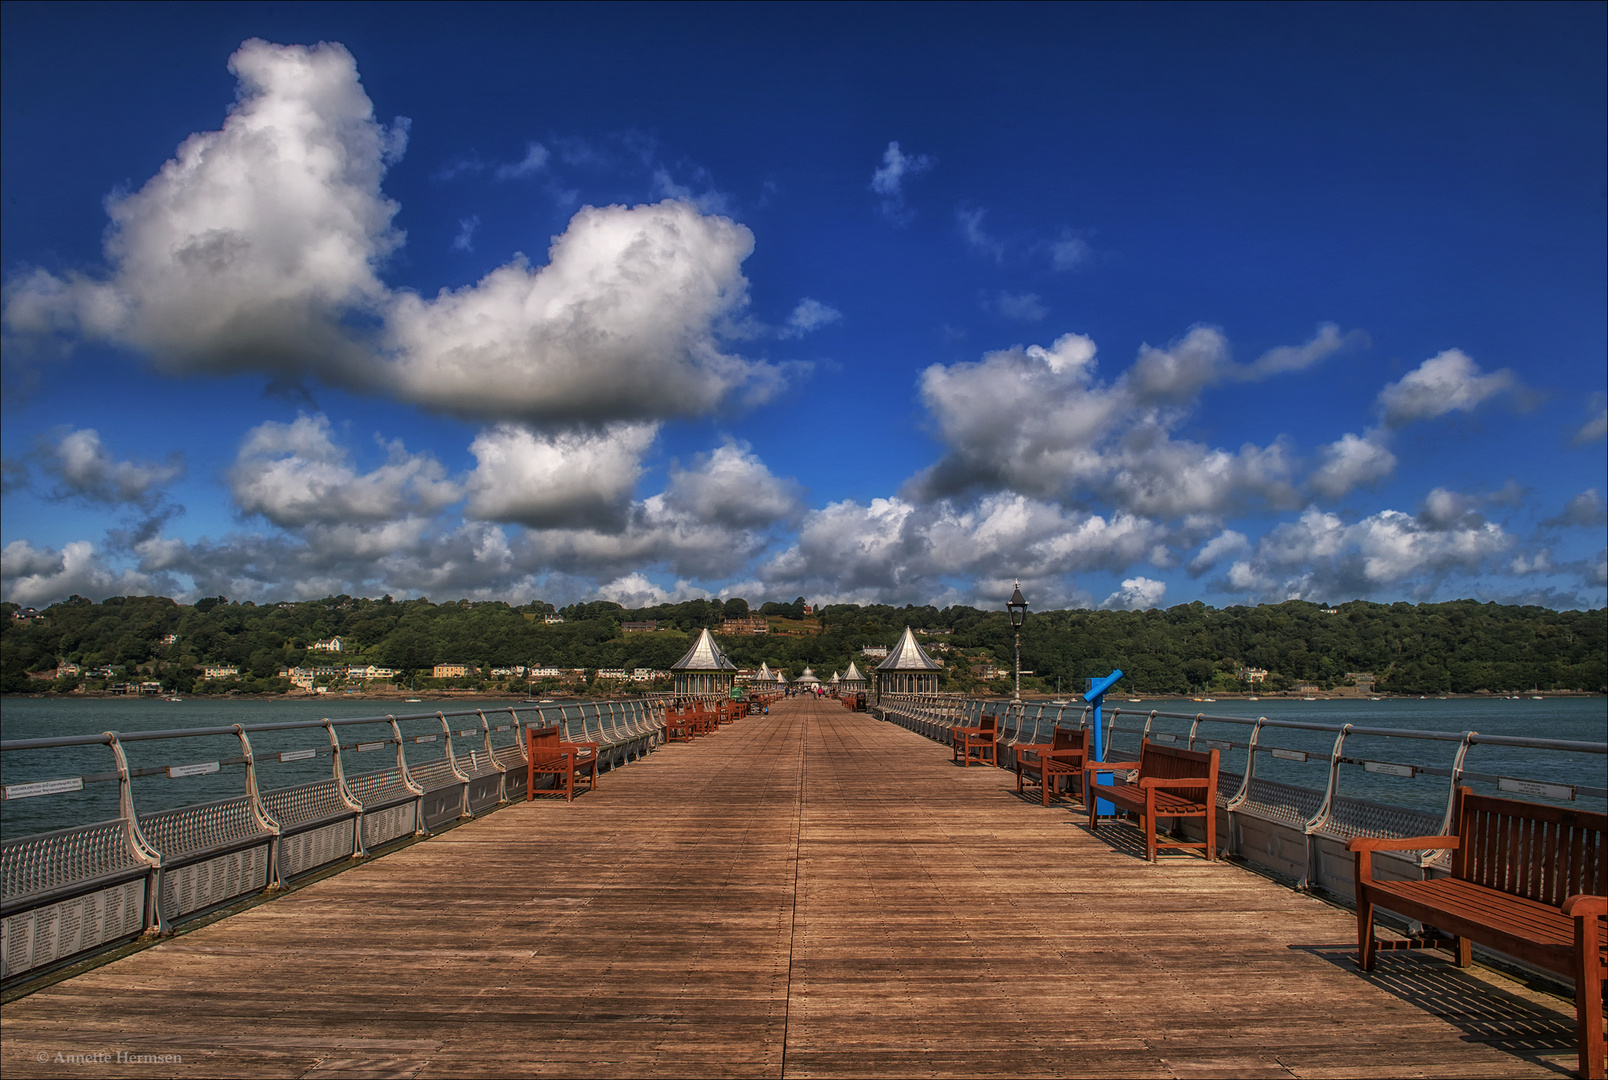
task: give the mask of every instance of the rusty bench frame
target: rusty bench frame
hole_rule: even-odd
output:
[[[1356,836],[1346,845],[1355,857],[1359,967],[1370,972],[1379,948],[1426,948],[1440,944],[1433,939],[1378,943],[1374,937],[1374,908],[1378,906],[1453,936],[1451,945],[1457,967],[1469,965],[1473,941],[1574,981],[1580,1076],[1603,1080],[1605,1068],[1602,985],[1608,958],[1604,916],[1608,914],[1608,815],[1476,794],[1469,787],[1459,787],[1453,804],[1453,835],[1382,839]],[[1424,851],[1449,848],[1453,853],[1450,876],[1417,881],[1381,880],[1373,876],[1372,854],[1377,851]]]
[[[1124,762],[1089,762],[1084,772],[1084,799],[1089,815],[1090,833],[1097,832],[1099,800],[1108,800],[1120,810],[1140,815],[1146,842],[1147,861],[1156,862],[1158,848],[1203,848],[1208,862],[1217,859],[1215,821],[1219,752],[1216,748],[1205,752],[1152,744],[1147,737],[1142,741],[1139,761]],[[1205,829],[1205,842],[1174,841],[1158,842],[1157,817],[1203,817]],[[1109,771],[1137,771],[1138,775],[1129,783],[1106,786],[1096,783],[1097,774]],[[1182,793],[1203,790],[1203,798],[1191,798]]]
[[[527,772],[527,802],[536,797],[536,776],[551,775],[555,777],[555,791],[563,790],[567,801],[573,801],[577,778],[585,776],[588,791],[595,790],[597,783],[597,768],[599,761],[599,744],[595,742],[570,742],[563,740],[562,724],[543,728],[526,728]]]
[[[1075,790],[1081,798],[1082,781],[1087,755],[1089,730],[1085,728],[1064,729],[1058,725],[1053,728],[1052,742],[1045,744],[1023,744],[1014,746],[1018,796],[1024,793],[1024,784],[1034,783],[1030,776],[1035,777],[1041,790],[1042,804],[1047,807],[1060,778],[1067,778],[1069,796]]]

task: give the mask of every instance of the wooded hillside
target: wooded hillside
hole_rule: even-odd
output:
[[[399,669],[405,681],[439,663],[466,663],[480,668],[519,665],[596,669],[668,668],[685,650],[698,629],[751,613],[744,600],[703,600],[631,610],[603,600],[556,609],[565,622],[547,625],[553,605],[342,597],[265,606],[210,598],[188,606],[163,597],[115,597],[99,603],[76,597],[34,614],[3,604],[0,690],[69,690],[85,684],[85,676],[43,682],[37,676],[71,662],[87,669],[107,666],[188,693],[204,664],[233,664],[241,671],[236,689],[270,692],[287,688],[277,674],[287,667],[336,659],[307,648],[319,639],[343,638],[342,664],[366,663]],[[1121,667],[1130,693],[1157,694],[1250,689],[1236,677],[1245,667],[1267,670],[1266,690],[1345,684],[1348,673],[1373,672],[1378,690],[1403,693],[1603,689],[1608,683],[1608,614],[1462,601],[1432,604],[1350,602],[1329,610],[1308,602],[1214,609],[1200,603],[1142,612],[1070,610],[1029,613],[1023,635],[1024,690],[1073,692],[1085,678]],[[943,686],[956,690],[999,690],[1003,683],[974,676],[975,667],[1012,667],[1012,634],[1005,612],[964,608],[829,605],[804,619],[802,598],[790,604],[766,604],[753,614],[771,615],[776,634],[719,637],[729,656],[740,666],[757,668],[763,660],[795,677],[808,664],[824,679],[854,658],[868,671],[863,645],[891,645],[907,624],[919,631],[934,657],[949,664]],[[622,622],[655,620],[654,632],[621,633]]]

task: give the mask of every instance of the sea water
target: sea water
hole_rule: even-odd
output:
[[[369,701],[198,699],[175,702],[146,698],[79,699],[10,697],[0,700],[0,737],[7,741],[114,732],[122,733],[374,716],[380,722],[338,729],[341,742],[374,746],[366,752],[343,751],[343,767],[349,776],[394,766],[395,750],[382,708],[397,713],[411,767],[445,756],[441,724],[427,704]],[[1556,698],[1533,698],[1234,700],[1207,703],[1183,700],[1108,701],[1118,728],[1143,728],[1148,711],[1205,715],[1197,736],[1236,744],[1222,753],[1222,769],[1243,772],[1250,727],[1211,721],[1213,716],[1401,729],[1602,743],[1608,736],[1608,697]],[[92,782],[79,791],[0,802],[0,837],[8,839],[117,817],[117,783]],[[1463,763],[1464,770],[1565,785],[1608,786],[1608,761],[1603,755],[1475,745]],[[260,792],[326,779],[332,772],[328,753],[281,763],[279,754],[329,747],[323,727],[250,734]],[[218,771],[171,778],[163,773],[132,781],[136,809],[142,814],[245,794],[245,766],[220,764]],[[1309,788],[1325,788],[1335,734],[1268,727],[1259,744],[1309,756],[1305,763],[1259,754],[1256,775]],[[0,759],[0,780],[7,785],[113,772],[110,748],[98,745],[5,753]],[[1431,775],[1400,777],[1345,765],[1339,793],[1434,812],[1446,805],[1451,781]],[[197,766],[203,769],[241,755],[238,737],[223,735],[124,743],[130,767]],[[1345,741],[1344,756],[1390,764],[1450,769],[1457,742],[1351,735]],[[534,720],[534,708],[511,701],[437,702],[449,712],[483,709],[491,725],[511,723],[509,707]],[[1107,760],[1137,752],[1139,736],[1119,731],[1112,736]],[[1151,730],[1187,737],[1191,722],[1157,717]],[[475,735],[453,743],[460,758],[483,752],[484,741]],[[447,720],[452,731],[479,729],[478,716]],[[509,745],[514,735],[494,732],[493,746]],[[1603,810],[1601,799],[1579,799],[1581,808]],[[1075,724],[1081,708],[1067,708],[1064,722]]]

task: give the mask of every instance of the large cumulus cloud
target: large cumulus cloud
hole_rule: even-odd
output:
[[[474,419],[574,423],[706,414],[738,392],[751,401],[779,385],[779,369],[729,353],[720,344],[720,328],[748,299],[740,264],[752,252],[753,236],[744,226],[676,199],[649,206],[583,207],[551,245],[542,267],[519,257],[472,285],[428,297],[387,287],[379,273],[405,239],[393,220],[399,208],[380,188],[386,171],[405,149],[407,122],[377,122],[351,54],[338,44],[279,46],[252,39],[229,60],[240,92],[221,129],[193,135],[140,190],[110,199],[104,276],[28,271],[8,284],[3,322],[12,339],[54,334],[113,342],[133,348],[169,372],[264,372],[278,378],[312,376]]]

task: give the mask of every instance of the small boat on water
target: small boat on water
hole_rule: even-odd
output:
[[[404,703],[420,703],[422,699],[412,698],[404,699]]]
[[[1126,699],[1131,703],[1141,703],[1143,699],[1139,698],[1134,698],[1130,699]]]
[[[1307,696],[1302,698],[1303,701],[1312,702],[1318,700],[1314,697]]]
[[[1217,699],[1210,697],[1206,697],[1208,698],[1200,699],[1207,703],[1215,703]]]
[[[181,703],[184,699],[174,696],[170,696],[163,699],[165,702]]]

